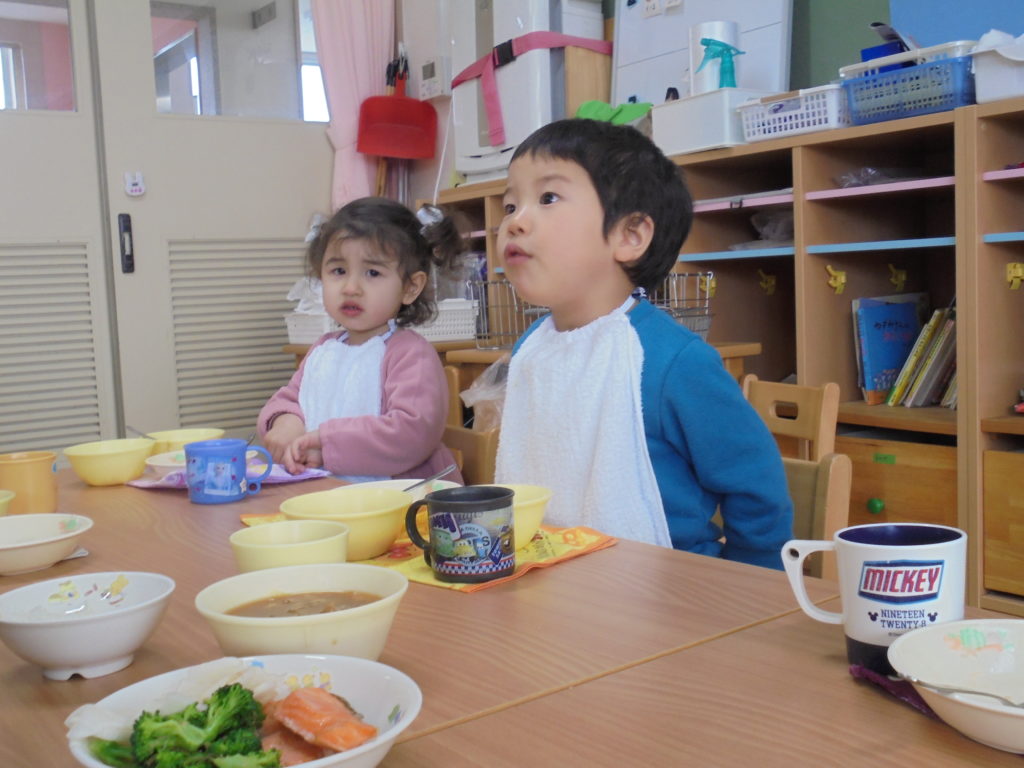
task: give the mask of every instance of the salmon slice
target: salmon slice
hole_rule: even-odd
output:
[[[261,742],[262,750],[277,749],[280,753],[280,764],[285,767],[298,765],[318,759],[332,753],[332,751],[311,743],[285,727],[280,727],[262,736]]]
[[[291,730],[309,742],[338,751],[344,751],[359,746],[377,735],[377,728],[366,723],[341,699],[320,688],[298,688],[276,704],[273,711],[274,717]]]

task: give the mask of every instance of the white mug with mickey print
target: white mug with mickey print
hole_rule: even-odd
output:
[[[843,625],[849,662],[883,674],[894,673],[886,657],[888,647],[897,637],[914,629],[936,623],[960,620],[964,614],[966,567],[966,532],[952,527],[919,523],[880,523],[847,527],[837,532],[831,541],[791,540],[782,547],[782,559],[792,588],[800,606],[810,617],[823,622]],[[803,579],[803,563],[807,556],[816,551],[834,551],[837,559],[839,589],[842,606],[841,614],[824,610],[810,602]]]

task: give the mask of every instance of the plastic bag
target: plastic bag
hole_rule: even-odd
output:
[[[303,277],[296,281],[287,294],[287,299],[291,301],[297,301],[298,304],[294,311],[301,314],[326,314],[322,298],[322,284],[318,278],[310,277]]]
[[[472,408],[474,412],[472,428],[475,431],[483,431],[500,426],[503,404],[505,397],[510,356],[506,354],[485,369],[483,373],[465,390],[459,394],[466,407]]]
[[[833,179],[839,188],[846,188],[879,184],[911,179],[924,178],[927,174],[922,168],[896,167],[881,168],[876,167],[860,167],[838,175]]]

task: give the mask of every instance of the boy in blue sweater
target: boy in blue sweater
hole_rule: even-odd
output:
[[[717,352],[664,311],[632,295],[638,286],[650,291],[660,285],[675,264],[692,219],[692,203],[678,168],[649,140],[633,128],[571,118],[539,128],[516,149],[511,161],[497,246],[506,274],[522,299],[551,309],[518,340],[510,363],[497,460],[496,481],[540,484],[554,489],[545,523],[562,526],[586,525],[611,535],[781,569],[780,548],[792,535],[792,508],[780,455],[770,432],[725,369]],[[716,508],[721,510],[724,529],[712,522]]]

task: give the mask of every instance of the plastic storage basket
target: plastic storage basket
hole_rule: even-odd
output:
[[[786,136],[844,127],[851,124],[847,101],[840,84],[831,84],[813,88],[802,89],[794,96],[772,96],[740,105],[737,109],[741,117],[745,141],[751,142]]]
[[[1024,95],[1024,42],[976,51],[973,56],[976,93],[976,100],[980,104]]]
[[[477,301],[469,299],[452,298],[443,300],[437,303],[438,315],[433,321],[416,326],[412,328],[432,342],[463,340],[471,340],[475,338],[476,326]]]
[[[859,125],[949,110],[975,103],[975,89],[969,53],[975,41],[958,41],[928,48],[909,51],[841,68],[840,72],[852,122]],[[903,64],[900,68],[882,72],[882,68],[895,64]]]
[[[702,340],[706,340],[712,317],[710,302],[714,276],[711,271],[692,273],[671,273],[660,287],[649,295],[650,302],[668,312],[678,322],[700,336]]]
[[[533,321],[547,312],[547,308],[534,305],[524,301],[518,297],[511,283],[505,280],[470,281],[469,288],[477,303],[476,342],[477,349],[500,349],[511,348],[516,341]]]

